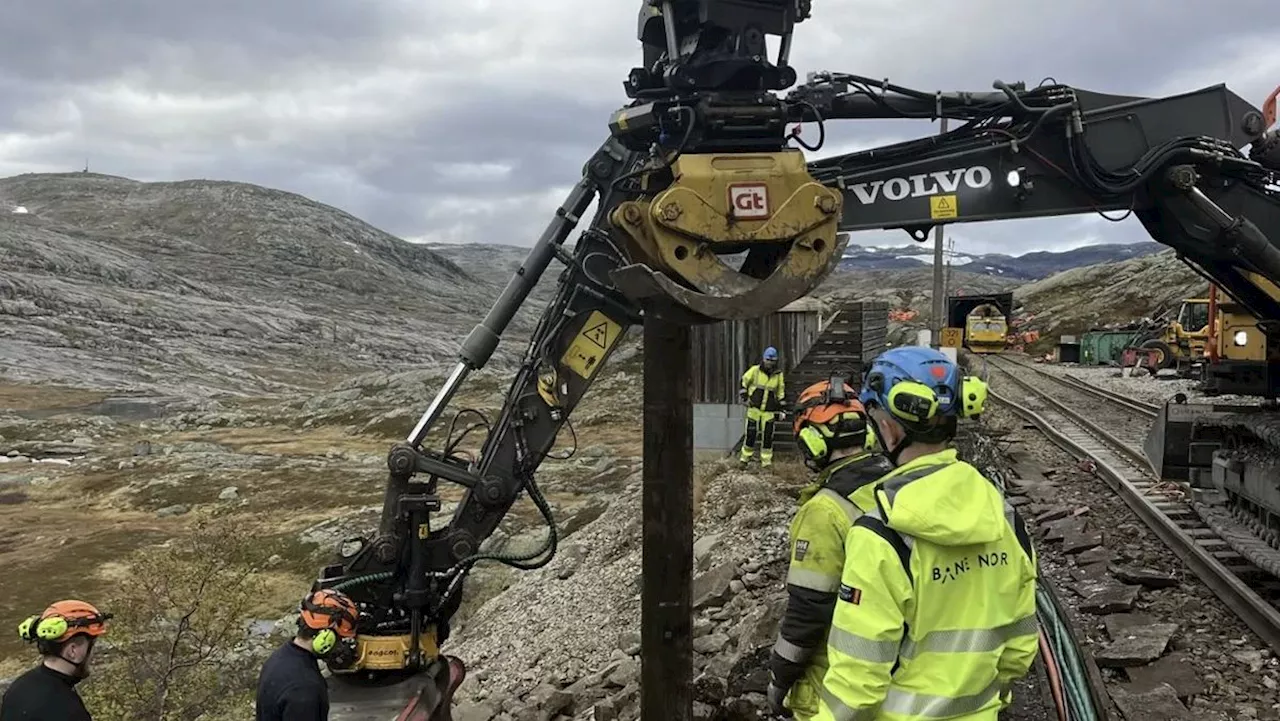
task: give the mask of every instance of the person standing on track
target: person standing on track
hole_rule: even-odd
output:
[[[870,366],[860,395],[894,470],[873,486],[875,508],[855,521],[846,541],[845,561],[828,643],[829,668],[824,678],[817,721],[958,719],[992,721],[1013,701],[1008,687],[1029,671],[1038,650],[1036,600],[1037,558],[1024,524],[998,487],[971,465],[958,459],[953,445],[958,418],[980,415],[986,399],[986,385],[979,378],[962,378],[958,366],[939,351],[907,346],[882,353]]]

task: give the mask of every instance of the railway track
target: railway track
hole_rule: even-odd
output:
[[[1154,406],[1041,370],[1009,358],[988,356],[992,398],[1032,423],[1057,444],[1079,458],[1091,460],[1100,475],[1140,519],[1188,565],[1193,572],[1276,653],[1280,655],[1280,590],[1273,576],[1255,566],[1203,521],[1193,508],[1183,485],[1159,481],[1141,447],[1156,411]],[[1104,428],[1091,419],[1102,417],[1116,419]]]

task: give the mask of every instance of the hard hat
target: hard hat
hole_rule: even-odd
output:
[[[107,622],[113,615],[100,612],[94,605],[78,600],[64,600],[56,602],[48,607],[39,615],[28,617],[19,626],[19,635],[24,641],[59,643],[81,634],[96,637],[103,635],[107,632]]]
[[[987,394],[986,383],[975,377],[961,377],[961,369],[943,353],[934,349],[914,346],[891,349],[874,359],[867,372],[860,399],[866,408],[879,407],[891,414],[911,435],[934,435],[933,430],[939,427],[938,419],[950,417],[975,417],[983,412]]]
[[[301,603],[298,626],[318,631],[312,641],[313,650],[320,655],[326,655],[335,647],[339,638],[352,638],[356,635],[359,611],[355,603],[344,593],[331,589],[320,589],[309,594]]]
[[[778,356],[778,353],[775,347],[770,346],[765,349],[763,353],[763,360],[777,360]]]
[[[793,417],[793,431],[800,451],[807,465],[815,468],[825,466],[829,461],[833,451],[851,448],[868,448],[874,445],[874,435],[870,433],[864,406],[856,397],[856,390],[838,375],[831,379],[810,385],[801,392]]]

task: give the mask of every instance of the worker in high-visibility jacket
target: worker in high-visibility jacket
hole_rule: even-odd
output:
[[[893,468],[883,456],[872,452],[876,439],[854,388],[838,376],[809,386],[800,394],[791,420],[797,445],[806,466],[819,472],[814,482],[801,491],[800,507],[790,526],[790,558],[787,580],[788,600],[770,660],[770,681],[767,695],[773,711],[781,715],[791,714],[799,721],[811,720],[818,710],[818,700],[827,666],[826,643],[845,557],[844,546],[847,533],[861,513],[875,508],[872,492],[873,484]]]
[[[959,417],[981,414],[987,387],[979,378],[962,378],[958,366],[938,350],[908,346],[888,351],[872,361],[860,393],[885,453],[896,468],[873,486],[876,509],[857,519],[846,538],[846,559],[828,643],[829,664],[820,701],[818,721],[958,719],[992,721],[1011,703],[1010,685],[1029,671],[1039,647],[1035,592],[1037,569],[1035,551],[1021,519],[998,487],[971,465],[959,460],[952,445]]]
[[[760,445],[761,467],[771,466],[773,455],[773,439],[776,420],[781,415],[785,387],[784,374],[778,363],[778,351],[773,347],[767,347],[763,353],[761,362],[749,368],[741,378],[740,400],[746,404],[746,426],[740,454],[740,462],[744,465],[748,464],[754,456],[756,444]]]

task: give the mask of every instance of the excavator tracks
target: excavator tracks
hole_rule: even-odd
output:
[[[1192,506],[1188,488],[1180,484],[1161,482],[1141,450],[1142,439],[1156,413],[1153,406],[1070,379],[1058,377],[1007,357],[989,357],[991,392],[993,398],[1036,426],[1055,443],[1093,466],[1130,509],[1237,615],[1274,651],[1280,654],[1280,583],[1274,576],[1257,567],[1200,517]]]

